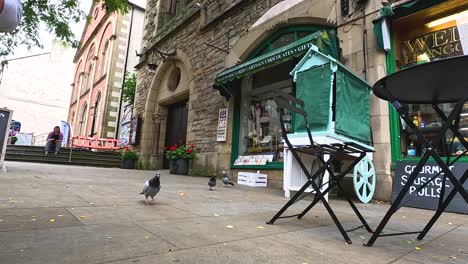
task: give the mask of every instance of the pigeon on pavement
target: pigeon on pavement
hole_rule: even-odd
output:
[[[222,179],[223,184],[226,185],[230,185],[235,186],[231,179],[227,174],[225,170],[223,170]]]
[[[144,194],[146,199],[145,200],[146,205],[149,205],[148,201],[148,197],[151,197],[154,202],[154,196],[159,192],[161,187],[160,184],[160,174],[158,171],[155,176],[150,180],[146,181],[144,185],[143,190],[140,194]]]
[[[213,190],[216,185],[216,176],[212,176],[211,178],[210,176],[210,179],[208,183],[209,186],[211,191],[213,191]]]

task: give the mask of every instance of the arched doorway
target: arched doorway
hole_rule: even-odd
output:
[[[167,118],[165,138],[165,146],[173,146],[175,143],[179,146],[186,144],[187,132],[188,110],[187,104],[189,100],[184,100],[170,105],[166,108],[168,109]],[[163,165],[164,170],[169,168],[169,161],[164,158]]]

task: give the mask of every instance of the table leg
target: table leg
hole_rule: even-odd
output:
[[[424,165],[425,165],[430,156],[431,151],[427,151],[419,162],[416,167],[410,175],[406,184],[405,184],[395,200],[380,223],[368,242],[363,245],[371,247],[376,240],[379,236],[390,219],[393,214],[397,211],[400,204],[402,200],[405,196]]]
[[[435,222],[437,221],[440,216],[445,210],[455,196],[458,190],[454,188],[443,203],[438,209],[434,215],[427,224],[417,238],[418,240],[422,240],[428,232],[432,227]],[[468,169],[461,178],[460,181],[461,184],[464,184],[468,177]]]

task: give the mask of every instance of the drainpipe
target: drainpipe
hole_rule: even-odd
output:
[[[116,130],[115,139],[119,139],[120,129],[120,122],[122,107],[123,86],[126,79],[126,70],[128,62],[129,51],[131,35],[132,33],[133,19],[135,7],[134,5],[129,3],[132,7],[130,20],[129,31],[128,35],[126,53],[124,67],[124,74],[122,82],[122,89],[120,94],[119,105],[117,121],[116,126]]]
[[[364,78],[367,82],[368,78],[368,43],[367,36],[366,17],[365,6],[363,6],[363,43],[364,53],[363,51],[364,57]]]

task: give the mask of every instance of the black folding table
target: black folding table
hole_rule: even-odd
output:
[[[418,240],[423,239],[426,234],[445,210],[458,192],[468,205],[468,195],[463,186],[468,176],[468,169],[464,172],[460,179],[456,178],[449,168],[468,152],[468,144],[460,131],[460,118],[465,103],[468,99],[468,56],[459,56],[423,64],[397,72],[378,81],[373,87],[373,93],[378,97],[391,103],[401,118],[415,133],[419,142],[427,149],[406,182],[370,239],[365,245],[372,246],[378,237],[411,234],[418,234]],[[427,182],[416,189],[415,194],[425,187],[439,175],[443,174],[443,182],[437,210],[434,215],[421,231],[397,233],[381,233],[393,214],[404,205],[408,198],[405,198],[409,190],[422,168],[431,156],[440,168],[441,172],[433,177]],[[415,125],[410,117],[407,104],[430,104],[442,121],[440,130],[431,141],[425,138],[419,127]],[[448,157],[444,162],[433,146],[433,143],[443,140],[448,130],[453,133],[452,143],[456,137],[465,149],[461,155]],[[453,103],[455,104],[448,117],[441,109],[438,104]],[[445,193],[445,182],[448,178],[455,188],[446,197]]]

